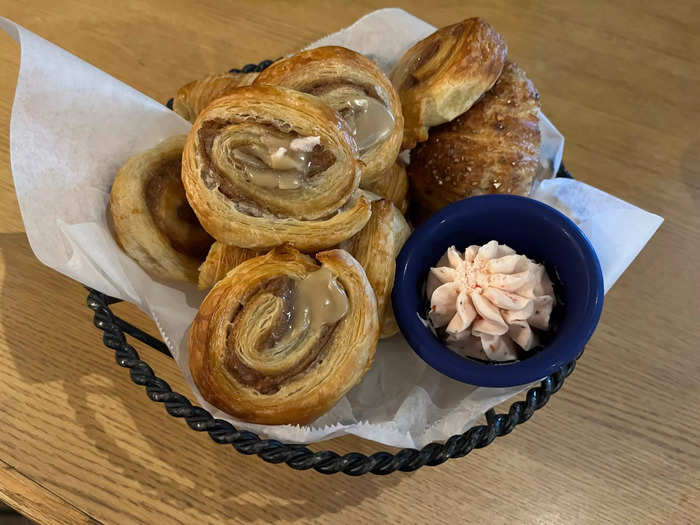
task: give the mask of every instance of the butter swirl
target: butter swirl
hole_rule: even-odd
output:
[[[509,361],[517,358],[516,349],[530,350],[539,344],[537,333],[532,329],[547,330],[555,299],[551,281],[543,265],[534,262],[525,256],[516,254],[510,247],[492,241],[482,246],[469,246],[462,254],[451,246],[431,272],[428,280],[427,291],[430,302],[430,320],[436,328],[444,328],[447,346],[458,352],[495,361]]]

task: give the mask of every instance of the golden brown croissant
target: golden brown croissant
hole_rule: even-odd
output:
[[[119,171],[112,187],[110,199],[110,210],[117,242],[127,254],[145,270],[155,277],[170,280],[197,282],[197,270],[213,240],[201,227],[187,201],[180,176],[181,159],[185,136],[176,136],[164,141],[154,148],[129,158]]]
[[[212,101],[227,94],[236,88],[252,84],[259,73],[232,73],[212,75],[186,84],[179,89],[173,101],[173,110],[185,119],[193,123],[198,114]]]
[[[311,422],[333,407],[344,394],[361,380],[373,361],[379,330],[376,300],[362,268],[346,251],[332,250],[317,254],[320,268],[312,258],[284,245],[264,255],[243,262],[217,283],[204,300],[191,326],[189,336],[189,357],[192,376],[203,397],[217,408],[245,421],[266,424],[303,424]]]
[[[273,64],[262,72],[255,80],[255,84],[281,85],[318,96],[343,116],[350,126],[359,149],[360,159],[363,163],[361,183],[362,187],[379,179],[393,164],[399,152],[403,133],[403,119],[400,100],[391,82],[373,61],[349,49],[336,46],[327,46],[304,51]]]
[[[494,83],[500,75],[507,53],[507,47],[503,37],[481,18],[471,18],[459,23],[442,28],[410,48],[394,67],[390,77],[400,95],[405,121],[403,148],[411,149],[418,143],[428,139],[428,128],[450,121],[468,110]]]
[[[316,97],[283,87],[273,86],[252,86],[236,89],[230,94],[214,101],[200,114],[189,133],[183,156],[182,176],[188,199],[203,226],[214,238],[223,243],[253,249],[268,249],[287,242],[305,253],[330,248],[353,235],[363,227],[370,215],[368,198],[358,189],[360,172],[356,158],[356,145],[345,122],[325,103]]]
[[[217,282],[223,278],[230,270],[247,260],[263,254],[262,252],[257,251],[224,244],[217,241],[213,243],[209,251],[205,260],[199,268],[198,286],[200,290],[209,289]]]
[[[418,214],[423,217],[451,203],[473,195],[488,193],[507,193],[528,195],[537,170],[541,137],[538,125],[539,96],[532,83],[521,68],[513,63],[508,62],[495,86],[469,111],[453,121],[431,130],[429,140],[415,148],[411,153],[411,162],[408,169],[413,201],[419,208]]]
[[[375,182],[364,186],[365,189],[379,196],[387,199],[393,202],[396,207],[404,214],[407,210],[409,201],[408,196],[409,183],[408,178],[404,164],[398,159],[387,172]]]
[[[390,303],[390,296],[394,281],[395,269],[395,260],[403,244],[410,234],[410,227],[399,210],[389,200],[381,199],[372,202],[372,216],[364,228],[353,237],[340,244],[339,248],[346,250],[361,264],[374,291],[376,296],[379,318],[382,322],[382,337],[388,337],[398,332]],[[386,330],[384,326],[384,319],[388,319]]]

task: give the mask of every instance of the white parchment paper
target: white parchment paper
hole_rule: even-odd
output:
[[[106,218],[110,187],[118,170],[128,157],[149,148],[173,134],[186,133],[191,125],[154,100],[8,20],[0,18],[0,26],[21,44],[21,64],[11,120],[11,162],[14,182],[25,227],[33,251],[43,263],[68,276],[108,294],[135,303],[153,318],[201,406],[239,426],[290,442],[313,442],[349,433],[393,446],[418,447],[435,440],[442,440],[473,425],[485,411],[521,391],[524,387],[501,389],[471,387],[438,374],[417,357],[400,335],[380,343],[373,366],[359,385],[310,427],[262,426],[235,421],[204,401],[192,382],[187,365],[186,331],[204,295],[191,286],[176,287],[154,281],[116,247]],[[542,181],[533,196],[558,208],[572,217],[589,237],[601,261],[607,291],[644,246],[663,219],[577,181],[556,179]],[[371,57],[387,72],[409,46],[434,31],[434,27],[399,9],[382,9],[364,17],[351,26],[312,45],[344,45]],[[542,114],[540,125],[543,133],[542,165],[555,172],[561,160],[564,138]]]

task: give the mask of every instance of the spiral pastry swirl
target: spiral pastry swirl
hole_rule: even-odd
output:
[[[203,302],[190,328],[189,341],[190,368],[195,383],[206,400],[240,420],[264,424],[304,424],[312,421],[333,407],[340,398],[362,378],[372,363],[379,332],[379,324],[376,299],[362,267],[345,251],[336,249],[316,254],[317,262],[287,245],[239,264],[214,286]]]
[[[153,148],[129,158],[119,171],[112,187],[110,198],[110,212],[114,228],[115,238],[120,247],[146,271],[157,278],[167,280],[197,282],[198,268],[213,241],[199,223],[186,198],[180,175],[184,136],[173,136]]]
[[[236,89],[230,94],[212,102],[197,118],[188,136],[183,155],[182,177],[188,199],[204,228],[218,241],[243,248],[266,249],[288,243],[306,253],[328,248],[350,237],[364,226],[370,216],[369,201],[358,188],[360,175],[355,142],[345,122],[319,98],[286,88],[273,86],[250,86]]]
[[[470,18],[459,23],[441,28],[409,49],[394,67],[390,77],[400,96],[405,119],[403,147],[410,149],[428,139],[428,128],[450,121],[468,110],[497,80],[502,70],[507,53],[507,46],[502,36],[481,18]]]
[[[301,52],[273,64],[262,72],[254,81],[255,85],[280,85],[317,96],[325,101],[348,122],[358,147],[362,168],[361,187],[381,179],[396,160],[402,140],[404,124],[400,100],[391,82],[373,61],[352,50],[337,46],[325,46]]]

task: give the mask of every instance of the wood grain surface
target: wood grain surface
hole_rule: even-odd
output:
[[[0,498],[40,523],[503,523],[697,523],[700,516],[700,291],[697,266],[700,259],[700,3],[688,0],[670,2],[606,1],[417,1],[395,2],[438,27],[475,14],[486,18],[507,38],[512,57],[524,67],[541,93],[544,111],[566,136],[565,161],[576,177],[666,218],[660,230],[607,296],[601,323],[578,367],[561,393],[529,422],[487,448],[438,467],[383,477],[328,476],[269,465],[216,444],[169,416],[128,379],[92,325],[83,287],[41,265],[33,256],[24,233],[11,178],[8,129],[19,58],[17,44],[2,33],[0,43]],[[208,73],[279,56],[349,24],[383,4],[373,1],[342,2],[249,1],[231,2],[1,0],[0,13],[160,101],[166,101],[181,84]],[[139,345],[143,357],[177,390],[189,393],[172,360]],[[380,446],[347,436],[324,444],[338,451],[375,452]],[[155,334],[154,324],[131,305],[118,305],[117,312]]]

